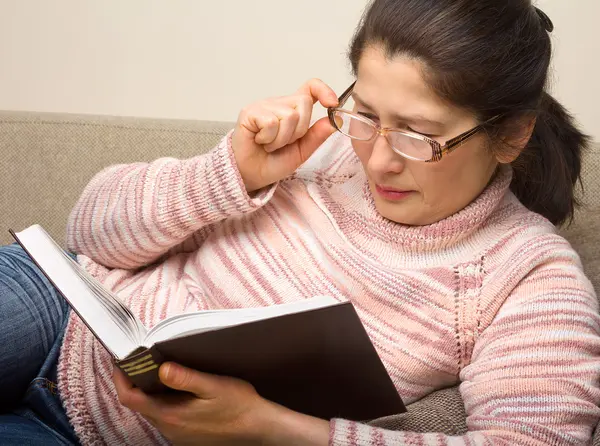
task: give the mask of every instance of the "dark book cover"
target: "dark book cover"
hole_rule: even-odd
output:
[[[350,302],[329,307],[262,320],[217,330],[184,336],[155,344],[152,348],[140,350],[125,360],[116,362],[133,383],[148,392],[162,391],[163,387],[158,380],[158,366],[164,361],[173,361],[203,372],[239,378],[250,382],[261,396],[298,412],[326,419],[338,417],[362,421],[405,412],[405,407],[355,311]]]

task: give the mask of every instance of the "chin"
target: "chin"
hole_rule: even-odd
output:
[[[379,214],[384,218],[393,222],[405,225],[419,225],[419,224],[414,217],[410,218],[410,205],[405,205],[401,203],[390,203],[376,198],[375,202],[375,206]]]

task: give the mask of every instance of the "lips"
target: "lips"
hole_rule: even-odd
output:
[[[376,185],[376,189],[378,194],[383,198],[389,201],[399,201],[404,199],[411,195],[415,191],[410,191],[402,190],[386,186],[380,185]]]
[[[387,192],[402,193],[406,193],[413,192],[410,190],[403,190],[395,188],[382,185],[376,185],[377,189]]]

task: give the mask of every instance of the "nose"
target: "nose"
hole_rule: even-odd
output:
[[[382,135],[378,135],[373,144],[373,148],[368,163],[369,170],[374,173],[382,174],[388,174],[393,173],[397,174],[402,172],[405,166],[405,159],[393,151],[389,145],[387,139]]]

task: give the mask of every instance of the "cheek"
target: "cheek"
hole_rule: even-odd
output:
[[[415,180],[422,190],[425,203],[437,209],[446,211],[449,215],[462,209],[472,201],[484,190],[495,170],[497,164],[492,154],[482,147],[474,144],[470,146],[465,145],[440,162],[424,166],[417,166],[412,170]]]
[[[352,145],[355,152],[357,156],[360,160],[363,166],[366,167],[369,161],[372,152],[373,144],[369,142],[359,141],[355,140],[351,140]]]
[[[413,179],[419,190],[422,196],[424,203],[433,206],[438,207],[448,200],[451,195],[455,185],[453,182],[453,174],[452,170],[443,165],[445,163],[442,162],[438,163],[427,164],[423,163],[414,163],[411,167],[411,171]]]

